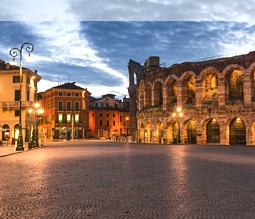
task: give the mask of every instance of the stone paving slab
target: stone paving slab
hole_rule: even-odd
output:
[[[85,141],[83,142],[72,142],[50,145],[40,150],[31,150],[27,153],[23,153],[13,156],[0,157],[0,170],[1,174],[0,187],[0,218],[10,219],[15,218],[52,218],[63,219],[68,218],[110,218],[157,218],[161,219],[174,218],[228,218],[232,219],[255,218],[255,147],[232,147],[184,145],[156,145],[120,143],[96,141]]]

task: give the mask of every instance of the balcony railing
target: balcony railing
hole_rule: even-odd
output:
[[[1,102],[0,104],[0,107],[9,109],[10,108],[19,108],[19,106],[20,102],[18,101],[9,101],[5,102]],[[31,107],[33,102],[29,101],[22,101],[22,106],[23,108],[30,107]]]

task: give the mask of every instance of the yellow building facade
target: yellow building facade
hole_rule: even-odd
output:
[[[19,131],[19,111],[20,81],[20,70],[18,66],[7,63],[0,59],[0,140],[7,144],[14,144],[18,137]],[[28,109],[32,107],[36,99],[37,88],[37,84],[41,78],[37,73],[37,71],[32,71],[24,67],[22,70],[23,75],[21,83],[22,89],[21,99],[22,103],[21,112],[21,116],[22,130],[24,141],[28,142],[30,137],[30,133],[35,125],[35,117],[28,114]]]

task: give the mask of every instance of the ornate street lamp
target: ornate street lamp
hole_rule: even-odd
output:
[[[181,119],[183,115],[181,107],[177,107],[176,112],[173,113],[172,116],[177,119],[178,123],[177,121],[178,125],[178,135],[177,139],[178,143],[181,143],[180,128],[180,119]]]
[[[9,52],[10,56],[14,57],[13,58],[13,63],[15,63],[15,57],[18,56],[19,56],[20,60],[19,67],[20,65],[20,88],[19,105],[19,132],[17,144],[16,149],[16,151],[23,151],[24,149],[23,142],[22,127],[22,123],[21,119],[22,115],[22,52],[24,48],[28,53],[30,57],[30,53],[34,50],[34,46],[31,43],[27,42],[22,44],[20,49],[16,48],[12,48]]]

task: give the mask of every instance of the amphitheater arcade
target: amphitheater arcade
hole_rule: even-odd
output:
[[[255,51],[244,55],[225,58],[221,58],[199,62],[187,62],[179,64],[175,64],[170,67],[161,67],[159,57],[154,56],[149,58],[143,65],[130,59],[128,66],[129,74],[130,114],[130,129],[133,140],[146,143],[168,143],[197,144],[211,144],[232,145],[236,144],[247,145],[255,145],[255,76]],[[173,116],[179,106],[181,108],[182,116]]]

